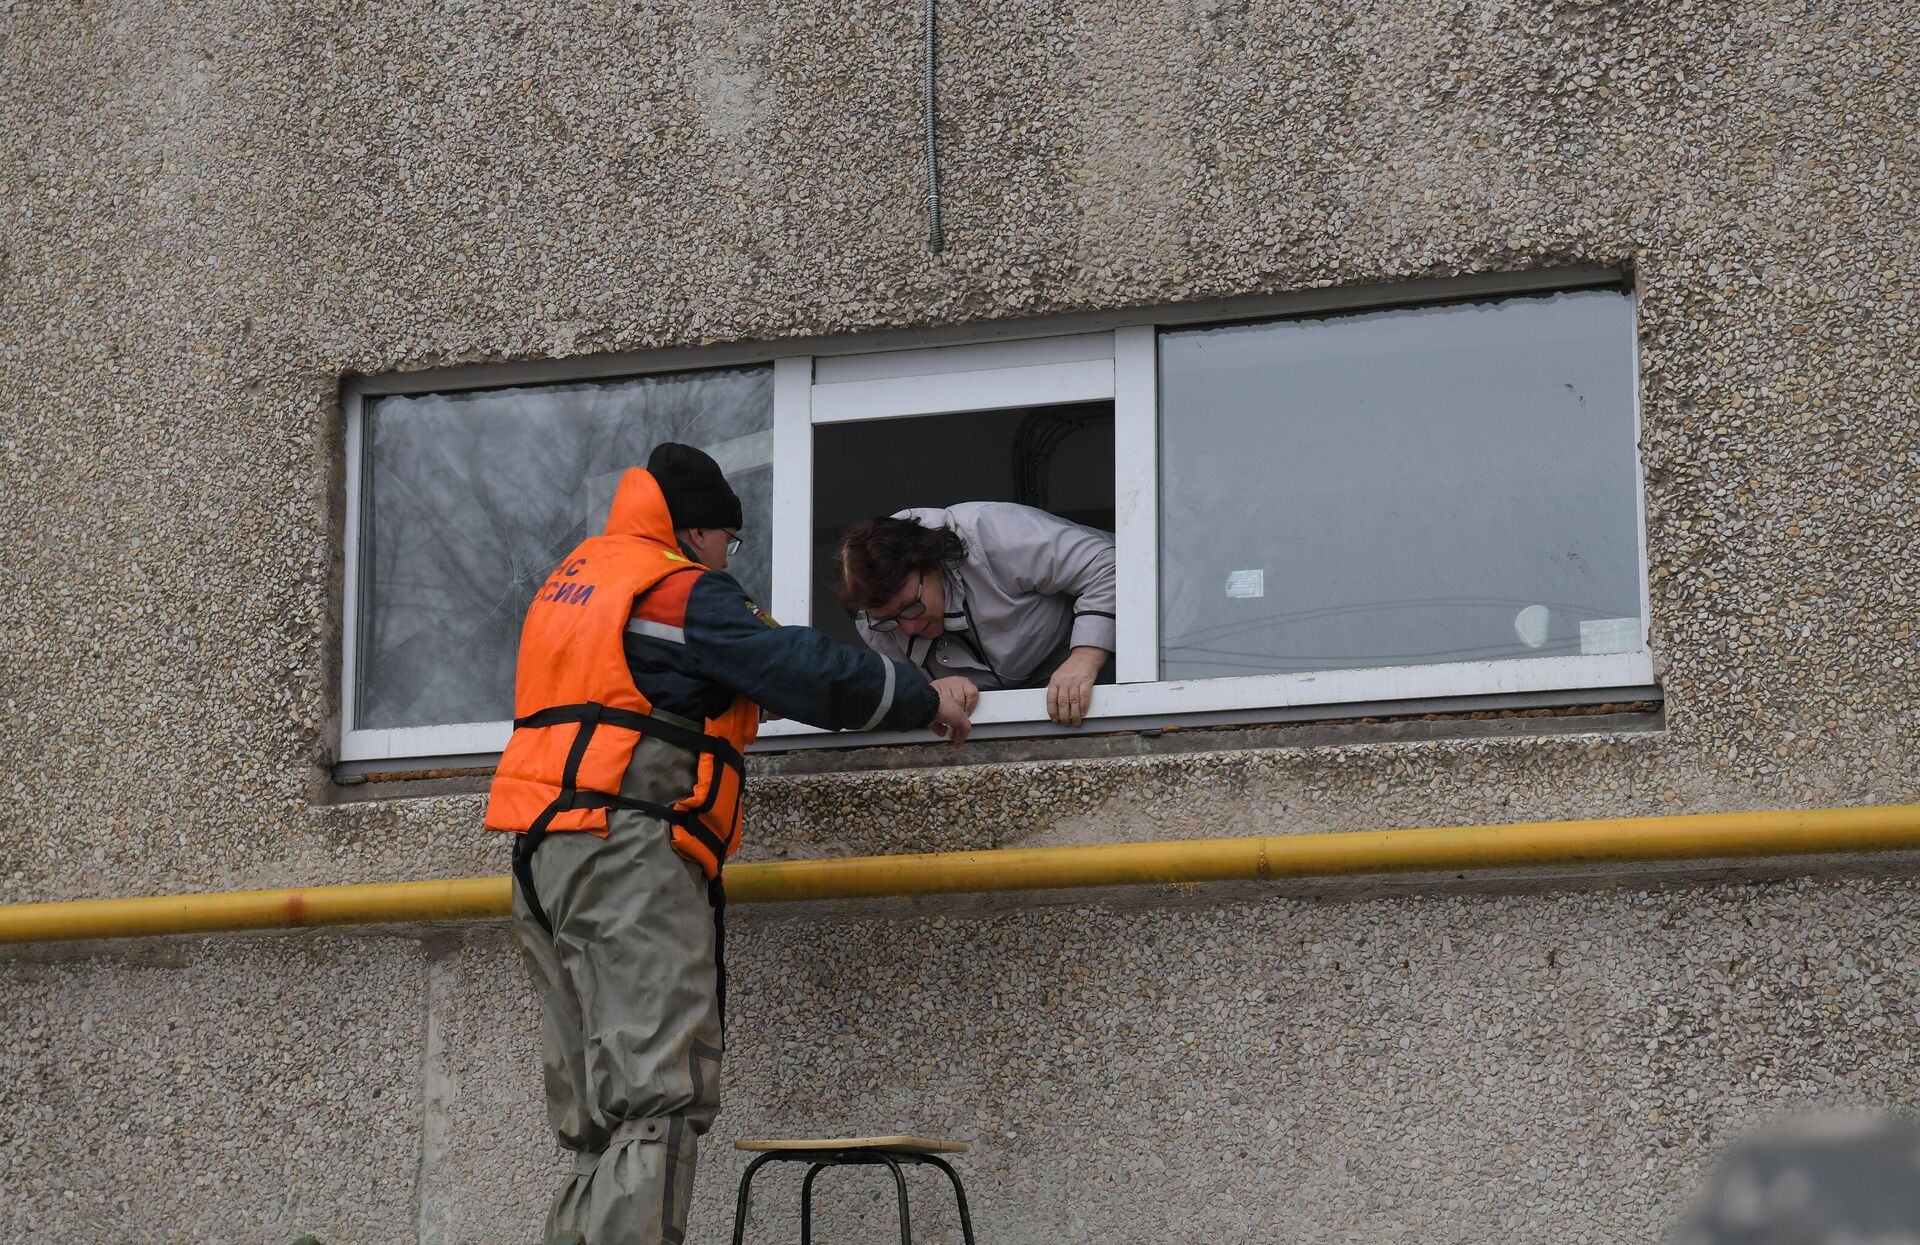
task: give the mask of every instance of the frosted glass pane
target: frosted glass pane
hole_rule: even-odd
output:
[[[365,406],[355,726],[385,728],[510,719],[518,635],[532,595],[570,548],[601,529],[615,489],[626,468],[644,465],[652,446],[667,439],[698,445],[714,455],[743,499],[746,543],[729,567],[749,590],[765,598],[770,544],[772,369],[767,367],[659,375],[608,382],[380,398]]]
[[[1625,292],[1599,290],[1163,333],[1161,337],[1161,623],[1163,680],[1639,650],[1641,598],[1631,299]]]

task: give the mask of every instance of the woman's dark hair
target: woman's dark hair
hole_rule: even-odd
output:
[[[926,527],[916,520],[878,517],[858,521],[842,536],[836,557],[838,593],[843,605],[855,611],[881,606],[897,593],[909,575],[945,568],[957,569],[967,554],[964,540],[951,529]]]

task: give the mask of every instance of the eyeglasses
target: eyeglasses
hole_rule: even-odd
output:
[[[737,554],[742,546],[744,540],[735,533],[729,532],[726,547],[726,554],[730,558]]]
[[[918,586],[913,600],[893,615],[883,618],[876,618],[862,610],[862,616],[866,618],[869,629],[876,632],[890,632],[898,629],[902,620],[916,619],[924,614],[926,608],[922,600],[926,579],[925,574],[921,572]]]

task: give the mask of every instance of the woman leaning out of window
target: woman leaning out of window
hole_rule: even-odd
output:
[[[1079,725],[1087,714],[1093,686],[1107,667],[1115,645],[1115,549],[1112,535],[1065,521],[1045,511],[1013,503],[969,502],[946,508],[917,508],[857,523],[843,536],[838,554],[839,592],[866,643],[881,654],[915,664],[972,712],[980,690],[1046,687],[1049,719],[1063,725]]]

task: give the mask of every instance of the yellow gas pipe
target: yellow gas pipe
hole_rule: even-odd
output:
[[[1513,867],[1749,858],[1920,849],[1920,805],[1884,806],[1332,833],[753,863],[731,866],[726,873],[729,901],[746,903],[967,892],[1478,870]],[[0,906],[0,944],[268,928],[498,918],[509,912],[510,884],[506,878],[463,879],[26,904]]]

